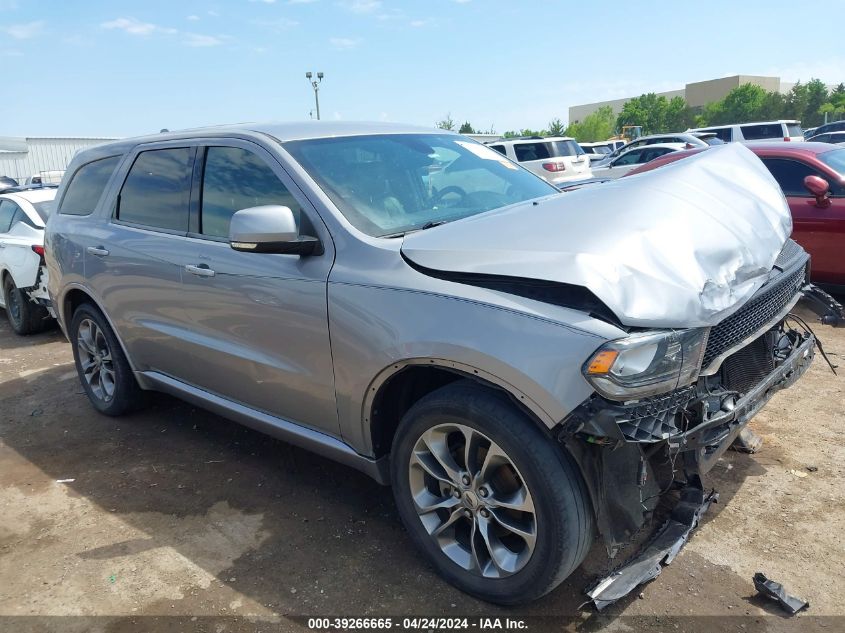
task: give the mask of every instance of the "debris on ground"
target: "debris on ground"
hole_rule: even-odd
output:
[[[778,602],[781,607],[791,615],[795,614],[809,606],[809,602],[803,600],[795,596],[789,595],[783,586],[779,583],[769,579],[762,572],[758,572],[753,576],[753,581],[756,589],[760,594]]]
[[[597,582],[586,593],[599,611],[627,595],[638,586],[655,578],[660,574],[663,566],[671,563],[689,538],[691,533],[711,504],[717,502],[718,494],[714,491],[706,492],[699,488],[690,486],[682,490],[679,502],[673,509],[669,519],[645,548],[627,563]]]

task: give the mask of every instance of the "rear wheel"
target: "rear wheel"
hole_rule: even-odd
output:
[[[446,579],[464,591],[487,601],[503,604],[525,603],[540,597],[558,585],[583,561],[593,537],[592,516],[585,485],[572,459],[502,394],[467,381],[445,386],[419,400],[405,415],[396,434],[391,457],[392,483],[400,515],[413,540]]]
[[[84,390],[94,407],[106,415],[117,416],[137,408],[143,403],[144,395],[137,382],[119,343],[109,324],[97,308],[87,303],[78,307],[72,318],[69,331],[77,371]]]
[[[5,303],[7,316],[11,326],[18,335],[28,335],[42,331],[48,322],[49,314],[44,307],[31,301],[25,292],[16,287],[11,275],[6,275],[3,284],[4,303]]]

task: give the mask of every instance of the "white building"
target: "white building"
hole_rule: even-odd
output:
[[[9,176],[22,184],[26,178],[36,175],[44,175],[44,182],[56,181],[55,173],[48,174],[47,172],[63,172],[73,157],[79,150],[113,140],[112,138],[78,138],[68,137],[64,138],[48,137],[0,137],[0,176]]]

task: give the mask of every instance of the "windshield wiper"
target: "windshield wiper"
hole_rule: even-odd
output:
[[[431,221],[427,222],[421,226],[419,230],[426,230],[437,226],[442,225],[448,222],[448,220],[440,220],[436,221]]]
[[[447,223],[451,220],[438,220],[436,221],[430,221],[417,228],[413,228],[398,232],[379,236],[379,237],[384,238],[390,238],[401,237],[409,233],[425,230]]]

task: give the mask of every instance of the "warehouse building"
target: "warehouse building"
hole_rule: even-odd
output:
[[[796,84],[782,81],[779,77],[744,75],[733,76],[685,84],[683,89],[657,93],[660,96],[664,96],[670,100],[674,97],[679,96],[683,98],[691,108],[701,108],[709,103],[721,100],[733,89],[748,83],[757,85],[770,92],[787,93]],[[633,95],[625,98],[573,106],[569,107],[569,122],[576,122],[580,121],[603,106],[611,106],[615,115],[619,114],[627,101],[639,95]]]
[[[58,180],[75,154],[80,150],[114,139],[102,137],[68,137],[64,138],[50,137],[0,137],[0,176],[8,176],[23,184],[27,178],[38,176],[46,183]]]

